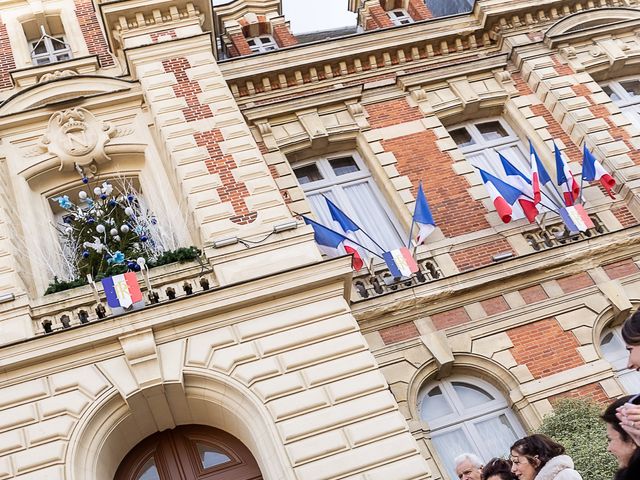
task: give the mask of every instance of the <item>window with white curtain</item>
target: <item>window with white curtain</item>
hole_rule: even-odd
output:
[[[395,26],[413,23],[413,20],[406,10],[402,8],[397,8],[399,9],[394,9],[387,12],[389,17]]]
[[[383,249],[387,251],[406,245],[407,239],[383,198],[364,162],[356,152],[348,152],[298,163],[293,166],[294,172],[319,222],[341,233],[339,225],[331,219],[324,195],[333,202],[363,230],[378,243],[380,247],[359,230],[356,235],[358,242],[375,252],[381,254]]]
[[[502,118],[481,120],[474,122],[470,122],[449,128],[449,133],[467,159],[474,167],[482,169],[507,183],[506,173],[500,160],[498,153],[502,154],[509,162],[530,179],[531,165],[529,154],[529,145],[525,146],[520,139]],[[555,171],[545,168],[553,180],[545,186],[541,186],[542,198],[541,203],[555,208],[553,204],[565,204],[560,195],[552,184],[554,179]],[[513,211],[512,218],[515,220],[526,217],[517,202],[512,207]],[[538,207],[540,212],[545,211],[543,205]]]
[[[640,392],[640,372],[633,370],[627,369],[629,353],[626,349],[625,343],[621,334],[621,326],[606,329],[602,332],[600,340],[600,347],[603,357],[610,363],[615,374],[621,384],[629,394]]]
[[[509,449],[515,440],[524,436],[525,432],[515,415],[508,406],[507,402],[501,393],[491,385],[478,379],[467,377],[452,377],[452,378],[424,385],[419,391],[417,408],[421,419],[429,425],[432,442],[445,469],[445,475],[452,480],[456,479],[453,459],[463,453],[474,453],[485,461],[495,457],[506,457],[509,453]]]
[[[618,106],[623,113],[636,127],[640,128],[640,79],[636,78],[628,78],[610,82],[602,87],[604,92],[608,94],[614,104]]]
[[[250,48],[253,53],[262,53],[277,50],[278,46],[273,37],[269,35],[262,35],[260,36],[247,39]]]

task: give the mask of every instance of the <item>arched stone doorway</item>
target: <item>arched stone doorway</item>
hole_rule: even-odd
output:
[[[114,480],[261,480],[262,476],[256,461],[250,451],[235,437],[219,429],[200,425],[186,425],[154,434],[142,441],[129,452],[120,465]]]

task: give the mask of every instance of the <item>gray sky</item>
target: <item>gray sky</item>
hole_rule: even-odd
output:
[[[282,0],[283,8],[283,12],[286,18],[290,22],[292,33],[297,34],[332,29],[347,26],[355,26],[356,22],[356,14],[347,10],[348,0]],[[228,4],[230,0],[213,0],[213,5]]]

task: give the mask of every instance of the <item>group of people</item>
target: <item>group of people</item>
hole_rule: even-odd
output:
[[[582,480],[581,475],[575,470],[572,458],[565,454],[565,448],[544,434],[534,434],[518,440],[510,447],[510,459],[494,458],[485,465],[475,454],[464,454],[457,457],[454,461],[457,476],[459,480]],[[614,480],[640,480],[640,394],[633,396],[625,396],[611,403],[601,415],[606,427],[608,445],[607,450],[617,459],[618,467]],[[622,335],[629,353],[628,367],[640,372],[640,309],[626,320],[622,328]]]

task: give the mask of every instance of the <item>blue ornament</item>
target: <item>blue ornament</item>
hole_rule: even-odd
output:
[[[129,194],[127,197],[127,199],[129,202],[133,202],[135,198],[133,195]]]
[[[82,177],[82,181],[84,184],[88,184],[89,180],[88,177],[84,176]]]
[[[90,255],[89,251],[85,250],[82,253],[83,258],[88,258]]]
[[[103,194],[100,195],[100,197],[103,201],[104,200],[107,198],[107,195],[103,193]]]
[[[136,263],[135,262],[133,269],[134,272],[139,272],[141,269],[140,265],[139,265]]]
[[[134,271],[136,266],[138,264],[132,261],[128,261],[130,262],[127,262],[127,268]]]
[[[117,202],[115,200],[111,199],[110,201],[109,199],[108,205],[112,207],[116,206],[117,204]]]
[[[142,242],[146,242],[148,239],[148,237],[143,235],[143,236],[140,237],[140,239]]]
[[[91,217],[90,216],[87,220],[88,225],[89,224],[91,224],[95,223],[95,219]]]
[[[151,223],[154,225],[158,224],[157,223],[157,221],[155,217],[151,219]]]

